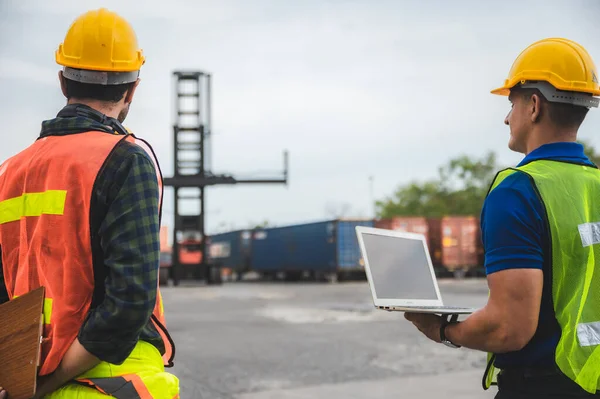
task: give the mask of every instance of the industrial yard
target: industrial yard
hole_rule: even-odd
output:
[[[181,397],[221,399],[238,398],[242,399],[397,398],[405,397],[434,398],[492,398],[496,388],[484,392],[480,385],[486,354],[463,349],[455,350],[427,340],[399,313],[378,311],[373,308],[367,283],[359,281],[336,284],[314,283],[264,283],[253,280],[208,287],[186,282],[177,287],[165,287],[163,291],[169,327],[177,346],[174,371],[181,381]],[[477,307],[485,303],[487,288],[483,279],[442,279],[439,285],[447,305],[457,304]]]

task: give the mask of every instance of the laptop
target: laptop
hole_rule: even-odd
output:
[[[370,287],[375,307],[390,311],[398,311],[418,313],[430,313],[448,315],[471,314],[476,309],[465,307],[444,306],[441,296],[428,249],[425,236],[421,234],[412,233],[362,226],[356,226],[356,231],[361,253],[363,258],[367,277]]]

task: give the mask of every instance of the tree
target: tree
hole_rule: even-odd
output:
[[[392,197],[376,203],[378,217],[387,218],[395,216],[412,216],[439,217],[450,214],[457,215],[478,215],[488,190],[496,174],[502,168],[498,165],[495,152],[490,152],[480,159],[474,159],[465,155],[452,159],[438,170],[439,177],[422,183],[412,182],[407,185],[399,187]]]
[[[579,140],[579,143],[583,145],[584,147],[584,152],[587,157],[594,163],[599,166],[600,166],[600,154],[598,154],[594,148],[585,140]]]
[[[440,217],[446,215],[479,215],[484,201],[490,186],[497,172],[505,168],[498,164],[495,152],[490,152],[479,159],[463,155],[453,159],[438,169],[438,178],[422,182],[413,182],[399,187],[391,197],[376,202],[376,213],[379,218],[388,218],[396,216],[409,216]],[[600,155],[587,141],[581,140],[578,142],[584,146],[584,152],[592,162],[600,166]]]
[[[250,223],[250,229],[262,229],[266,228],[270,226],[270,224],[268,220],[264,220],[262,223],[257,223],[259,224],[254,223]]]
[[[448,164],[444,167],[439,168],[440,182],[447,190],[460,189],[466,189],[483,190],[487,191],[495,176],[499,168],[496,158],[496,154],[490,151],[481,159],[472,159],[466,155],[450,160]]]

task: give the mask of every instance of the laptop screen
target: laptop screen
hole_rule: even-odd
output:
[[[366,255],[368,261],[377,298],[382,299],[408,299],[436,300],[438,299],[428,263],[425,247],[422,240],[362,233]]]

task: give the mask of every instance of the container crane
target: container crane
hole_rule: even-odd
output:
[[[205,214],[205,188],[209,186],[243,184],[288,184],[288,152],[284,150],[284,169],[280,176],[274,178],[254,179],[240,179],[228,174],[216,174],[211,172],[210,161],[211,113],[211,74],[200,71],[174,71],[175,83],[175,123],[173,127],[174,143],[174,176],[164,178],[164,186],[174,187],[174,219],[171,276],[176,286],[182,278],[205,279],[208,284],[221,282],[220,271],[217,265],[211,265],[206,254]],[[181,201],[194,201],[196,212],[188,215],[181,214]]]

